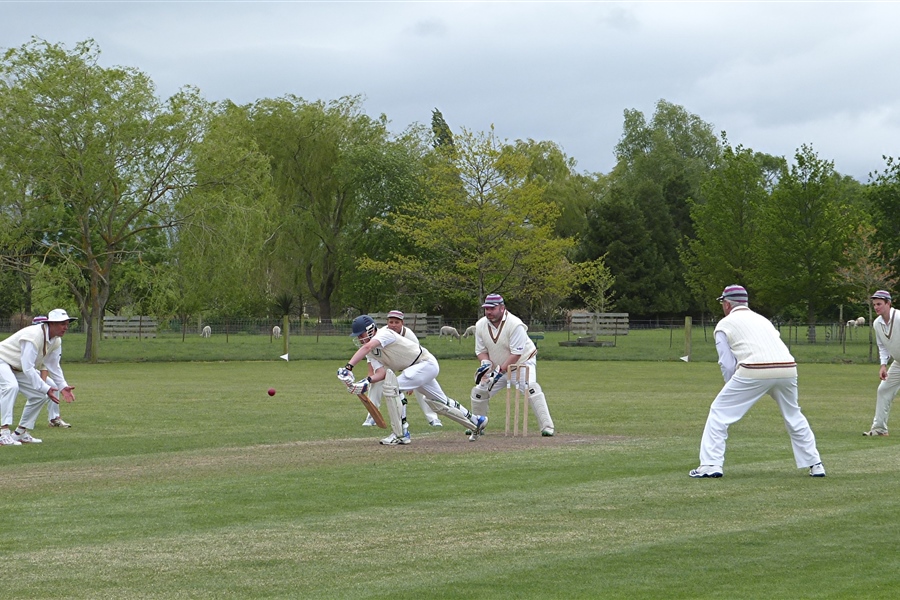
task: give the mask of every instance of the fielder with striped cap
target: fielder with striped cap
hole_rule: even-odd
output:
[[[725,384],[711,405],[700,444],[700,466],[688,472],[691,478],[715,478],[722,477],[728,427],[742,418],[762,396],[768,394],[776,401],[789,434],[797,468],[808,468],[811,477],[824,477],[825,473],[811,428],[798,403],[797,365],[777,330],[768,319],[749,309],[747,289],[739,285],[729,285],[718,299],[725,315],[715,327],[715,343]]]

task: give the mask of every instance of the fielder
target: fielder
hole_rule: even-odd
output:
[[[48,417],[48,427],[71,428],[70,424],[62,419],[59,405],[56,401],[47,403]],[[49,375],[48,370],[42,364],[37,367],[42,380],[46,381]],[[40,315],[34,317],[32,321],[32,325],[44,323],[48,320],[47,316]]]
[[[53,309],[48,315],[47,322],[27,326],[0,342],[0,445],[20,445],[24,443],[42,443],[40,439],[32,437],[27,430],[33,429],[38,413],[49,400],[58,404],[60,395],[68,402],[75,401],[74,387],[68,386],[59,363],[61,354],[62,336],[66,333],[70,322],[77,319],[68,316],[64,309]],[[11,434],[9,428],[12,422],[15,399],[20,390],[25,396],[27,401],[22,413],[19,426]],[[52,379],[42,380],[38,370],[41,367],[46,368]]]
[[[517,317],[505,309],[504,299],[498,294],[488,294],[482,306],[486,315],[475,324],[475,352],[481,363],[475,374],[475,385],[471,392],[472,410],[478,414],[488,414],[489,402],[492,397],[505,387],[510,366],[528,366],[528,381],[518,381],[514,375],[512,383],[521,388],[527,387],[530,397],[530,405],[537,419],[542,436],[549,437],[554,435],[555,429],[542,388],[537,382],[536,361],[537,348],[527,334],[527,326]]]
[[[875,332],[881,366],[879,372],[880,383],[877,389],[875,414],[871,428],[862,435],[867,436],[888,436],[888,420],[893,400],[900,389],[900,367],[896,361],[900,354],[900,332],[896,338],[893,334],[896,313],[892,307],[891,293],[884,290],[878,290],[871,297],[873,308],[878,315],[872,325]],[[894,359],[891,366],[887,366],[890,359]]]
[[[410,440],[403,428],[402,417],[402,392],[418,390],[424,395],[427,403],[435,411],[472,430],[470,440],[475,441],[482,433],[488,421],[487,417],[473,414],[460,404],[446,396],[436,379],[440,371],[438,362],[427,349],[386,327],[378,329],[370,316],[364,314],[353,321],[351,335],[360,347],[344,367],[337,370],[337,377],[347,385],[348,391],[355,395],[366,393],[373,382],[384,381],[382,389],[383,401],[387,405],[392,434],[380,442],[385,445],[409,445]],[[365,357],[374,369],[374,374],[355,382],[351,371]]]
[[[763,395],[768,394],[776,401],[789,434],[797,468],[808,468],[811,477],[824,477],[825,473],[811,428],[798,403],[797,370],[796,363],[771,321],[749,309],[747,292],[741,285],[727,286],[719,298],[725,316],[720,320],[715,329],[715,343],[725,384],[711,405],[700,444],[700,466],[690,471],[689,476],[693,478],[715,478],[722,477],[728,427],[741,419]]]
[[[393,310],[388,313],[387,322],[387,327],[402,336],[418,344],[418,338],[414,332],[404,326],[405,314],[398,310]],[[437,415],[430,407],[426,401],[425,396],[420,392],[414,390],[414,394],[429,425],[433,427],[442,427],[442,423]],[[370,399],[375,406],[380,408],[381,404],[383,379],[372,383],[368,394]],[[404,430],[408,427],[406,416],[407,402],[403,399],[403,418]],[[375,423],[370,414],[363,423],[363,426],[374,426]],[[375,370],[369,361],[369,377],[373,376]]]

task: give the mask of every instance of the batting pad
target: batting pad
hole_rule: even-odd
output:
[[[383,401],[387,407],[393,433],[398,437],[403,437],[404,434],[402,422],[403,414],[403,403],[399,395],[399,389],[396,375],[392,370],[387,369],[382,391]]]
[[[433,400],[426,397],[426,401],[437,414],[444,415],[448,418],[467,428],[473,429],[477,425],[466,415],[470,414],[458,403],[450,398],[447,401]]]

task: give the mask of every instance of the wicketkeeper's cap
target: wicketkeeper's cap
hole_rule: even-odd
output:
[[[404,313],[398,310],[393,310],[388,312],[387,317],[390,318],[396,318],[400,320],[404,320]]]
[[[726,300],[736,302],[748,303],[748,294],[745,288],[739,285],[729,285],[724,289],[722,293],[717,299],[718,303]]]
[[[874,299],[880,299],[885,300],[892,303],[892,298],[890,293],[885,290],[878,290],[869,298]]]
[[[504,304],[504,298],[499,294],[490,294],[487,295],[483,304],[482,305],[483,308],[489,307],[493,307]]]
[[[57,322],[72,321],[77,320],[77,317],[70,317],[64,309],[54,309],[49,312],[47,318],[47,322]]]
[[[32,321],[32,325],[44,323],[48,321],[48,316],[39,315],[34,317]]]

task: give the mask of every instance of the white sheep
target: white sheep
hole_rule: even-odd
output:
[[[281,326],[275,325],[272,330],[272,334],[274,338],[281,338],[282,334]]]
[[[208,338],[211,336],[211,328],[208,324],[207,326],[204,326],[201,333],[201,337]]]
[[[439,337],[447,336],[453,338],[460,339],[460,335],[457,330],[453,327],[449,326],[442,326],[440,330]]]
[[[467,328],[461,338],[465,338],[476,335],[475,334],[475,327],[474,325]]]
[[[864,326],[866,323],[866,318],[864,317],[858,317],[856,320],[857,327],[858,326]]]

